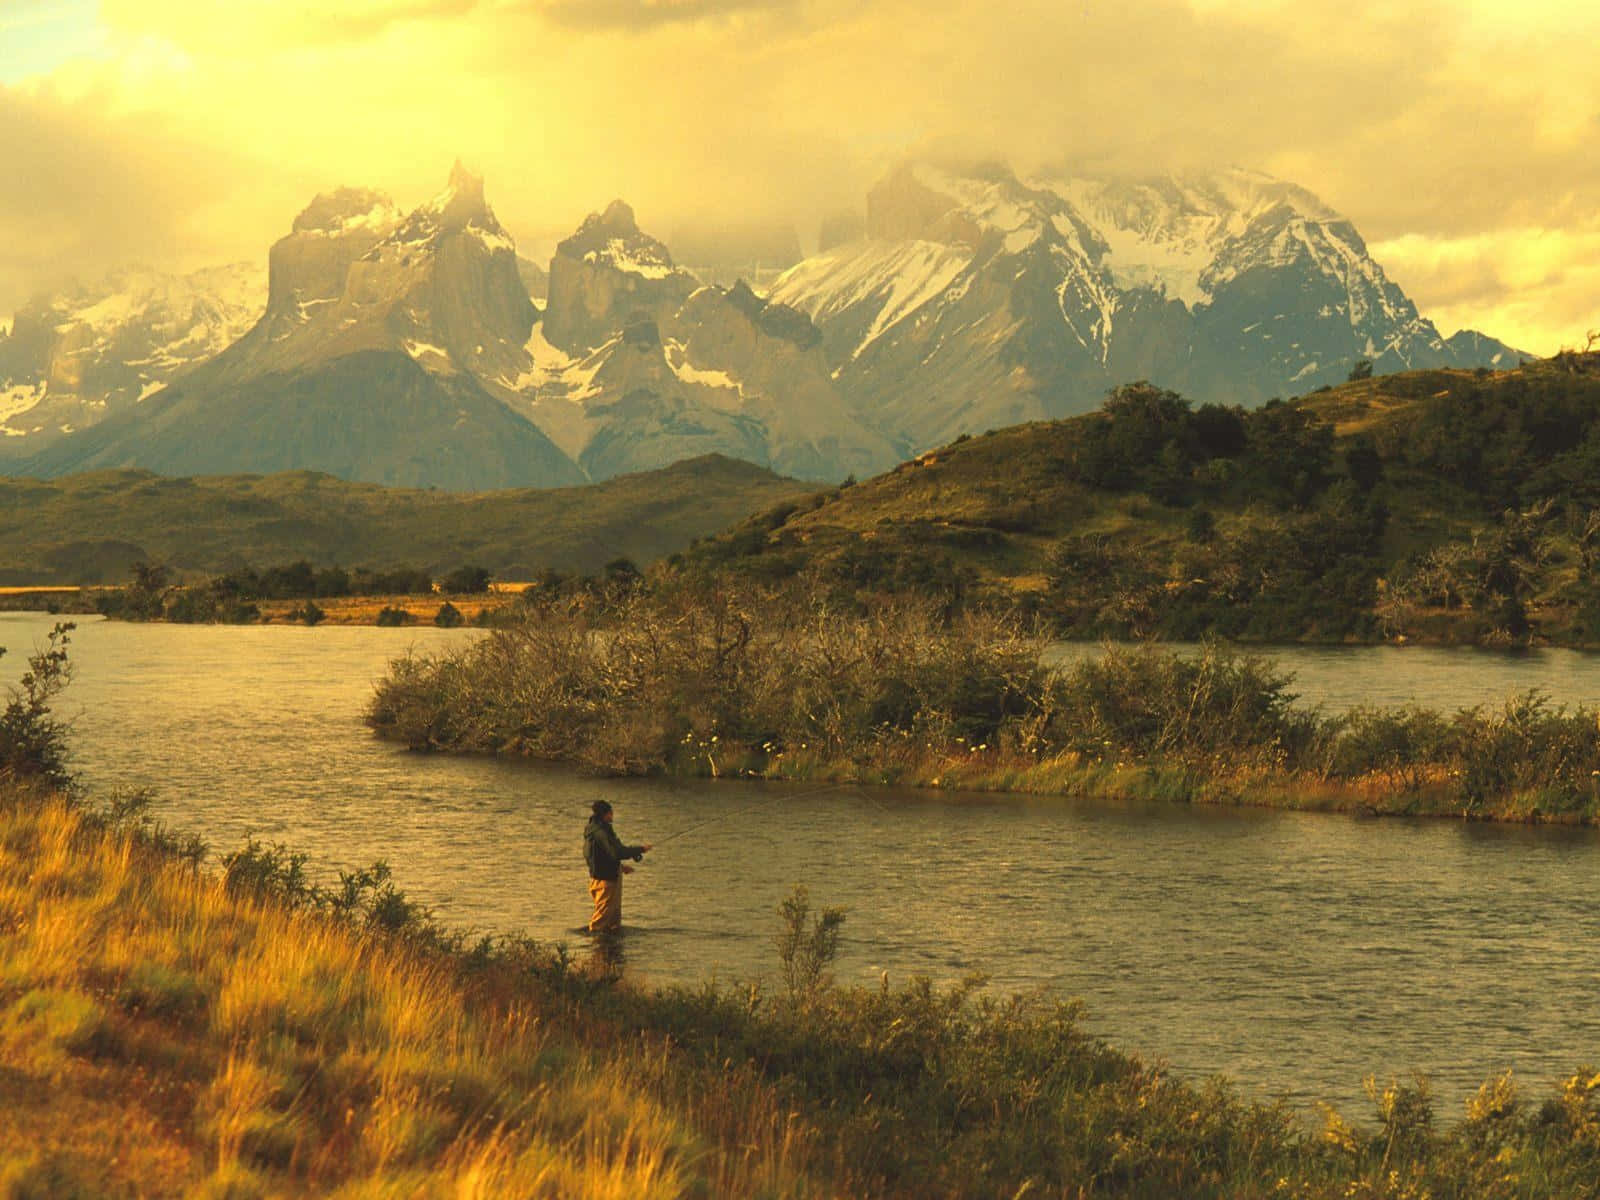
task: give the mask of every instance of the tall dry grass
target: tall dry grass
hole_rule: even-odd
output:
[[[46,1162],[0,1132],[0,1194],[27,1194],[28,1178],[89,1195],[138,1193],[155,1159],[182,1161],[171,1192],[247,1196],[354,1189],[361,1194],[680,1196],[690,1192],[714,1150],[632,1081],[640,1074],[627,1054],[589,1050],[551,1031],[541,1013],[513,988],[475,993],[462,985],[458,964],[440,954],[360,932],[337,919],[232,891],[217,877],[174,863],[130,832],[109,832],[60,797],[7,796],[0,810],[0,1109],[49,1088],[63,1128],[109,1139],[148,1118],[160,1123],[162,1136],[112,1162],[93,1152],[93,1137],[78,1137],[67,1154]],[[109,1109],[96,1098],[109,1079],[127,1090]]]

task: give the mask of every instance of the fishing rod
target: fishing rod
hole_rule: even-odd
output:
[[[697,823],[670,835],[654,843],[653,847],[658,847],[678,838],[768,801],[773,796],[764,796],[740,806],[730,811]],[[846,782],[829,785],[801,792],[791,797],[793,799],[807,798],[835,791],[856,788],[858,784]]]

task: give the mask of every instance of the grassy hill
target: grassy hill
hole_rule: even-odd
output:
[[[998,601],[1038,612],[1068,635],[1196,637],[1212,633],[1249,640],[1426,638],[1431,640],[1600,642],[1600,589],[1593,570],[1600,553],[1600,355],[1569,354],[1507,372],[1435,370],[1363,380],[1254,410],[1190,403],[1146,384],[1118,389],[1098,413],[965,438],[861,484],[785,502],[694,548],[683,560],[684,570],[813,580],[842,597],[867,591],[923,592],[957,601]]]
[[[409,565],[445,570],[470,563],[487,567],[500,579],[527,579],[543,567],[591,572],[619,556],[645,564],[803,490],[801,485],[748,463],[711,455],[666,468],[575,488],[468,493],[387,488],[314,473],[174,478],[133,470],[95,472],[53,480],[0,478],[0,585],[123,583],[133,562],[163,563],[183,572],[208,573],[308,559],[314,563],[385,568]]]

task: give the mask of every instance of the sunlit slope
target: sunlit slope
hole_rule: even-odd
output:
[[[712,1147],[631,1081],[640,1074],[627,1044],[580,1045],[500,969],[474,979],[445,956],[415,951],[273,901],[247,899],[121,835],[106,835],[58,800],[20,804],[8,788],[0,799],[0,1072],[0,1192],[9,1196],[203,1196],[359,1195],[661,1197],[761,1187],[766,1181],[730,1162],[707,1163]]]
[[[1600,356],[1571,355],[1504,372],[1435,369],[1362,380],[1259,409],[1197,404],[1147,386],[1124,389],[1093,415],[1007,428],[951,444],[868,481],[773,509],[691,552],[693,566],[773,578],[809,576],[846,587],[1021,600],[1077,634],[1347,638],[1424,635],[1480,640],[1541,634],[1583,641],[1600,638],[1600,597],[1591,581],[1600,530]]]
[[[643,565],[799,491],[802,486],[747,463],[710,456],[654,471],[568,489],[525,489],[465,494],[433,490],[393,489],[306,472],[264,476],[165,478],[141,471],[94,472],[51,481],[0,478],[0,584],[124,582],[131,563],[143,560],[199,573],[307,559],[319,564],[432,567],[443,570],[465,564],[486,566],[501,579],[527,579],[542,567],[591,571],[622,555]]]

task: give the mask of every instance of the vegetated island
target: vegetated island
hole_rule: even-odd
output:
[[[1537,691],[1511,697],[1499,710],[1468,709],[1449,716],[1420,708],[1362,708],[1331,717],[1296,706],[1288,679],[1264,660],[1210,644],[1195,653],[1119,645],[1068,668],[1049,665],[1046,639],[1013,617],[973,609],[952,613],[928,601],[882,601],[862,611],[834,608],[826,597],[717,584],[632,589],[602,605],[560,605],[463,646],[398,658],[376,688],[366,719],[379,734],[418,750],[518,755],[576,763],[599,772],[788,779],[1519,821],[1595,823],[1600,816],[1600,715],[1551,706]]]
[[[603,948],[588,962],[519,939],[477,940],[447,932],[396,888],[383,864],[340,874],[336,887],[311,883],[300,855],[251,841],[207,871],[205,846],[150,822],[134,797],[96,806],[72,792],[50,700],[65,677],[60,639],[35,658],[0,719],[0,1142],[0,1186],[8,1196],[535,1195],[605,1197],[837,1197],[1020,1196],[1249,1198],[1590,1196],[1600,1169],[1600,1073],[1578,1070],[1545,1099],[1529,1100],[1508,1073],[1485,1083],[1455,1122],[1438,1124],[1425,1082],[1370,1084],[1374,1115],[1361,1123],[1329,1110],[1319,1131],[1281,1104],[1244,1102],[1222,1078],[1195,1085],[1084,1034],[1077,1005],[1045,997],[990,999],[971,983],[943,991],[923,981],[871,989],[835,987],[827,975],[843,917],[797,891],[781,906],[775,939],[781,984],[644,990],[619,978]]]

